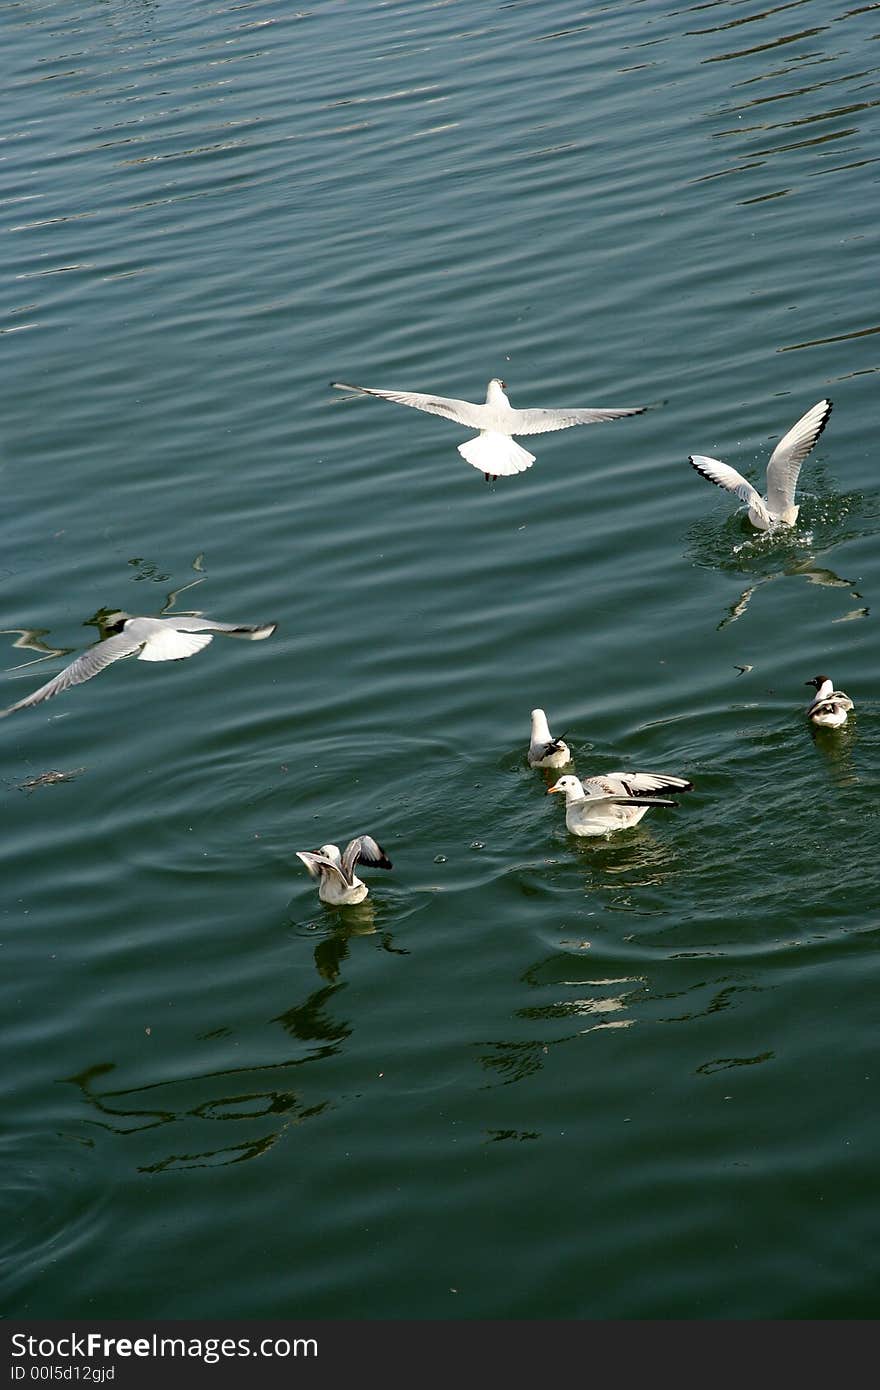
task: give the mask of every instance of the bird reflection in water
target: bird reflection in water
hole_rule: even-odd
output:
[[[818,727],[807,721],[810,734],[818,751],[821,756],[832,782],[839,787],[856,785],[860,780],[854,761],[854,751],[857,739],[857,716],[851,716],[842,728],[832,729]]]
[[[540,1025],[567,1025],[565,1033],[512,1041],[492,1041],[481,1044],[480,1065],[496,1078],[486,1085],[507,1085],[526,1079],[542,1069],[552,1049],[597,1032],[632,1027],[638,1020],[632,1013],[633,1007],[645,998],[649,987],[644,975],[604,977],[591,971],[589,975],[581,974],[585,961],[568,953],[557,953],[534,964],[523,976],[524,983],[551,995],[549,1001],[516,1009],[515,1018]],[[559,997],[562,990],[574,991],[573,997]]]
[[[861,599],[862,595],[854,587],[855,581],[843,578],[829,568],[816,565],[811,558],[791,562],[773,573],[759,577],[741,593],[738,599],[732,604],[718,626],[719,631],[738,619],[746,611],[753,595],[759,588],[775,579],[802,575],[809,583],[827,587],[848,589],[852,599]],[[869,616],[868,607],[861,606],[849,610],[841,617],[833,621],[839,622]]]
[[[137,1171],[151,1173],[169,1170],[224,1166],[264,1155],[290,1126],[323,1112],[329,1101],[304,1106],[295,1091],[286,1085],[288,1070],[309,1059],[301,1058],[252,1068],[234,1068],[129,1088],[100,1089],[104,1078],[116,1068],[114,1063],[98,1064],[64,1080],[80,1088],[83,1098],[99,1115],[90,1123],[123,1137],[173,1125],[183,1140],[186,1150],[160,1154],[137,1165]],[[209,1142],[218,1121],[223,1123],[222,1138],[234,1141],[217,1144]],[[262,1072],[272,1075],[269,1090],[263,1081]],[[148,1141],[143,1140],[140,1156],[146,1158]],[[235,1091],[228,1093],[229,1079],[234,1077]],[[252,1131],[239,1137],[242,1128]]]
[[[632,891],[636,889],[655,888],[668,882],[678,870],[680,861],[677,851],[669,842],[656,839],[651,831],[639,827],[614,839],[597,842],[578,842],[577,848],[581,855],[581,861],[589,871],[585,886],[588,891],[597,891],[612,894],[605,904],[610,909],[646,913],[654,909],[647,903],[639,904],[632,899]]]
[[[42,640],[48,633],[49,629],[0,629],[0,635],[16,635],[16,639],[11,646],[15,648],[35,651],[41,654],[31,660],[6,668],[9,672],[22,670],[53,657],[63,656],[72,652],[74,648],[64,648],[51,646]]]
[[[359,937],[376,937],[375,945],[392,954],[410,954],[407,950],[394,946],[391,931],[379,929],[376,919],[376,907],[368,897],[358,904],[335,909],[330,907],[325,908],[326,917],[330,917],[330,926],[326,926],[326,921],[310,924],[324,933],[314,950],[315,968],[323,980],[333,983],[339,978],[342,962],[348,958],[351,939]]]

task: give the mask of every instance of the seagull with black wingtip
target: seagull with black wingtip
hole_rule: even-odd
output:
[[[827,728],[837,728],[846,723],[849,711],[854,708],[853,702],[844,692],[835,690],[833,682],[828,676],[818,675],[804,683],[816,688],[816,696],[806,710],[806,716],[815,726]]]
[[[304,864],[312,877],[319,880],[318,894],[321,901],[336,906],[358,904],[368,896],[368,887],[354,872],[359,865],[392,870],[392,863],[380,845],[370,835],[361,835],[350,841],[343,852],[335,844],[325,844],[316,851],[296,851],[297,856]]]
[[[795,502],[795,493],[801,466],[822,433],[832,410],[832,402],[825,398],[809,409],[781,439],[771,455],[766,472],[766,494],[763,498],[755,487],[732,467],[716,459],[700,455],[690,455],[689,462],[701,476],[735,494],[748,505],[748,519],[755,528],[766,531],[780,525],[794,526],[800,508]]]
[[[693,789],[693,784],[685,779],[664,774],[621,772],[614,772],[581,780],[575,775],[562,776],[546,794],[565,793],[566,827],[576,836],[602,836],[635,826],[652,806],[674,806],[678,803],[669,796],[670,792],[686,792]]]
[[[275,632],[277,624],[248,625],[218,622],[197,615],[159,618],[132,616],[120,610],[109,614],[103,623],[103,628],[112,634],[85,651],[51,680],[0,713],[2,719],[16,711],[35,706],[95,676],[115,661],[134,655],[140,660],[153,662],[185,659],[208,645],[215,633],[250,640],[264,640]]]
[[[475,403],[423,393],[383,390],[335,382],[331,384],[337,389],[358,392],[445,417],[461,425],[481,431],[477,436],[458,446],[458,451],[466,461],[485,475],[487,482],[529,469],[536,457],[516,444],[512,437],[557,431],[574,426],[605,422],[645,412],[646,407],[618,408],[516,409],[512,407],[506,394],[506,382],[494,377],[488,384],[485,403]]]
[[[544,768],[558,768],[564,766],[571,761],[571,751],[563,737],[555,738],[551,735],[545,711],[539,707],[531,711],[531,729],[528,753],[528,762],[530,766]]]

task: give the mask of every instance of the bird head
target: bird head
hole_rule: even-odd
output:
[[[559,792],[567,794],[584,791],[578,778],[572,775],[566,775],[558,779],[554,785],[549,788],[547,794],[550,794]]]
[[[495,404],[504,405],[509,404],[506,395],[506,384],[501,378],[492,378],[488,384],[486,402],[488,404]]]

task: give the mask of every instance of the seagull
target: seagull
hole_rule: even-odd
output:
[[[647,407],[626,408],[514,409],[509,402],[504,381],[494,377],[488,384],[485,403],[475,403],[432,395],[401,391],[388,391],[333,382],[335,388],[374,396],[445,417],[457,423],[481,431],[477,436],[458,446],[458,451],[468,463],[484,473],[487,481],[522,472],[531,466],[536,457],[515,443],[511,437],[551,432],[577,425],[598,423],[643,413]]]
[[[566,827],[577,836],[601,836],[635,826],[652,806],[674,806],[678,803],[663,793],[671,791],[684,792],[692,790],[693,784],[684,779],[660,774],[617,772],[582,780],[573,775],[562,776],[546,794],[564,792],[566,801]]]
[[[272,635],[278,625],[273,623],[254,626],[218,622],[198,616],[186,616],[162,618],[137,617],[118,610],[108,615],[103,626],[113,634],[85,651],[51,680],[18,702],[0,712],[1,719],[19,710],[40,704],[60,693],[95,676],[110,664],[122,658],[137,654],[140,660],[149,661],[179,660],[191,656],[211,642],[214,632],[250,640],[262,640]]]
[[[314,851],[296,851],[297,855],[305,865],[310,875],[319,880],[318,894],[321,901],[334,905],[352,905],[362,902],[368,895],[368,887],[354,872],[358,864],[390,869],[394,866],[381,847],[370,835],[361,835],[350,841],[342,854],[335,844],[327,844]]]
[[[780,524],[794,526],[800,508],[794,501],[800,467],[815,445],[827,422],[832,409],[832,401],[824,398],[809,409],[778,443],[768,462],[766,478],[767,493],[763,498],[745,478],[730,466],[710,457],[695,455],[689,456],[689,462],[701,476],[734,493],[748,505],[748,517],[754,527],[766,531]]]
[[[854,708],[853,702],[844,692],[835,690],[831,679],[823,675],[819,675],[804,683],[816,688],[817,694],[806,710],[806,716],[816,727],[835,728],[842,726],[847,720],[848,711]]]
[[[528,764],[533,767],[560,768],[572,760],[569,746],[561,738],[555,739],[551,735],[544,709],[537,708],[531,711],[531,731],[528,755]]]

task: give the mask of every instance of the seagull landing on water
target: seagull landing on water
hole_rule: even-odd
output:
[[[759,530],[769,530],[778,525],[794,526],[800,508],[795,503],[795,492],[801,465],[813,448],[825,427],[832,409],[832,401],[823,399],[806,412],[780,441],[774,450],[767,465],[766,482],[767,491],[765,498],[736,470],[724,463],[709,457],[693,454],[688,461],[701,476],[732,492],[748,505],[748,520]]]
[[[652,806],[674,806],[678,803],[663,793],[691,791],[694,785],[685,779],[660,774],[617,772],[581,780],[572,774],[564,776],[548,789],[548,794],[563,792],[566,800],[566,825],[570,832],[579,836],[601,836],[635,826]]]
[[[37,705],[74,686],[90,679],[117,660],[136,654],[141,661],[181,660],[192,655],[209,644],[214,633],[251,640],[262,640],[272,635],[278,625],[274,623],[255,626],[217,622],[197,616],[159,618],[137,617],[119,611],[110,614],[103,624],[112,634],[83,653],[51,680],[23,699],[0,712],[0,719],[18,710]]]
[[[806,710],[806,716],[816,727],[835,728],[842,726],[847,721],[848,711],[854,708],[853,701],[843,692],[835,690],[831,679],[823,675],[819,675],[804,683],[816,688],[817,694]]]
[[[560,768],[572,760],[569,746],[560,738],[554,739],[550,732],[546,715],[543,709],[538,708],[531,711],[531,731],[528,755],[528,762],[531,767]]]
[[[477,436],[458,446],[459,453],[473,466],[484,473],[487,481],[525,471],[535,461],[535,457],[515,443],[512,437],[550,432],[575,426],[604,422],[642,413],[647,407],[624,408],[514,409],[509,402],[504,381],[494,377],[488,385],[485,403],[472,403],[452,398],[401,391],[390,391],[332,382],[336,389],[362,393],[445,417],[461,425],[481,431]]]
[[[372,837],[363,834],[349,842],[343,854],[335,844],[326,844],[315,852],[301,851],[296,852],[312,877],[319,880],[318,896],[323,902],[333,905],[352,905],[362,902],[368,895],[368,886],[354,873],[358,864],[391,870],[393,866],[384,851]]]

